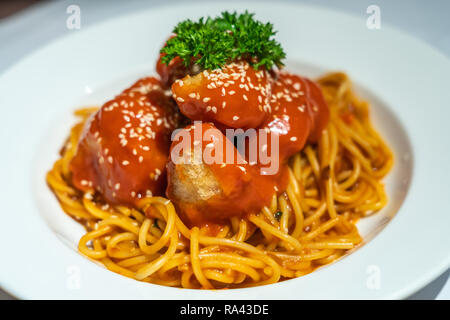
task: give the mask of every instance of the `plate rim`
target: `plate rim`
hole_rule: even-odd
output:
[[[433,270],[429,270],[422,278],[415,281],[404,287],[400,290],[391,294],[388,298],[403,298],[412,293],[437,277],[449,267],[450,263],[450,256],[447,254],[447,259],[442,260],[441,265],[437,266]],[[67,38],[67,36],[63,36],[53,40],[30,54],[6,70],[0,77],[0,85],[10,73],[13,73],[17,66],[23,64],[23,61],[29,60],[41,50],[45,50],[58,43],[62,40]],[[134,12],[126,15],[113,17],[96,24],[91,25],[81,32],[88,32],[92,29],[97,28],[102,25],[106,25],[118,19],[124,19],[130,16],[142,14],[151,11],[159,11],[162,9],[166,9],[168,7],[162,6],[163,7],[151,8],[139,13]],[[353,15],[341,12],[337,13],[322,7],[296,4],[296,5],[282,3],[282,6],[287,7],[300,7],[313,8],[316,10],[331,12],[343,16],[347,16],[355,18]],[[11,286],[9,285],[8,281],[4,282],[4,275],[0,276],[2,287],[7,291],[18,297],[27,298],[27,293],[21,293]],[[407,36],[419,43],[428,49],[430,49],[441,55],[443,54],[433,47],[427,44],[422,41],[400,31],[393,29],[397,32]],[[394,221],[399,220],[397,217],[387,225],[385,229],[390,228],[390,226]],[[224,3],[214,3],[214,7],[222,7]],[[47,226],[47,233],[50,229],[45,223],[45,226],[40,226],[43,231]],[[214,299],[215,292],[208,297]],[[177,7],[188,7],[185,5],[179,5],[178,3]],[[379,238],[385,230],[382,230],[377,238]],[[83,259],[87,263],[92,264],[89,260]],[[410,195],[411,189],[405,201],[405,203]],[[385,27],[383,24],[383,28],[391,29],[391,27]],[[182,289],[188,292],[192,291],[188,289]],[[396,216],[403,212],[401,209]],[[289,282],[294,282],[297,280],[289,280]],[[263,6],[270,6],[267,4],[263,4]],[[28,296],[29,298],[36,298],[32,296]],[[238,289],[242,291],[247,289]],[[412,181],[411,186],[415,183]],[[355,251],[352,255],[356,255]],[[269,286],[277,286],[277,284]],[[198,290],[194,290],[194,292],[198,292]],[[78,256],[78,253],[73,252]],[[415,176],[413,173],[413,180]],[[50,233],[54,235],[52,231]],[[370,245],[370,241],[367,245]],[[205,298],[203,295],[201,298]]]

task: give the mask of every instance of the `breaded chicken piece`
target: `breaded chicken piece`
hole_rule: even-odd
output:
[[[79,190],[88,191],[97,191],[108,203],[134,205],[142,197],[163,194],[166,185],[165,166],[169,154],[170,134],[178,125],[180,116],[176,111],[176,106],[171,98],[162,88],[158,79],[151,77],[141,79],[112,100],[105,103],[86,123],[77,147],[77,151],[70,164],[70,168],[72,175],[72,182]]]
[[[257,166],[250,166],[239,154],[233,144],[211,123],[196,124],[189,126],[179,132],[173,142],[171,148],[170,157],[167,165],[168,183],[166,195],[174,204],[183,221],[190,226],[199,226],[210,223],[219,223],[227,220],[232,217],[241,217],[252,212],[256,212],[269,203],[278,186],[280,186],[281,175],[273,176],[262,176]],[[231,163],[225,163],[227,156],[227,149],[233,151],[235,156]],[[195,130],[201,130],[199,137],[204,137],[203,141],[195,136]]]
[[[269,102],[271,95],[271,86],[272,78],[267,70],[256,70],[246,62],[240,61],[226,65],[222,68],[209,71],[204,71],[194,76],[186,76],[180,80],[176,80],[172,86],[173,95],[182,113],[191,120],[212,121],[217,127],[242,128],[256,128],[261,124],[271,111],[271,107]]]

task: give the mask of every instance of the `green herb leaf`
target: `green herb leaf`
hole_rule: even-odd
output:
[[[254,14],[246,12],[242,14],[222,12],[221,16],[214,18],[200,19],[196,22],[189,20],[182,21],[174,28],[173,32],[176,36],[168,40],[166,44],[160,51],[166,55],[161,59],[163,63],[167,64],[178,55],[187,67],[194,63],[199,65],[204,69],[213,69],[220,68],[229,62],[239,59],[245,59],[255,68],[264,67],[268,70],[275,66],[279,67],[283,66],[282,60],[286,57],[280,44],[273,39],[275,32],[271,23],[263,23],[254,19]]]

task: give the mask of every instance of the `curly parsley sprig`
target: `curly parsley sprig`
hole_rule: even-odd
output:
[[[161,58],[163,63],[167,64],[178,55],[182,60],[185,66],[189,66],[194,63],[199,65],[204,69],[213,69],[220,68],[229,62],[239,59],[245,59],[255,68],[264,67],[268,70],[275,66],[280,67],[284,65],[282,61],[286,56],[280,44],[273,39],[275,32],[271,23],[263,23],[254,19],[254,14],[246,12],[242,14],[223,12],[216,18],[202,18],[195,22],[188,19],[179,23],[172,31],[176,36],[168,40],[166,44],[160,51],[166,55]]]

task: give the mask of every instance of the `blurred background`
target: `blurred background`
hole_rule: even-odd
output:
[[[83,28],[116,16],[134,11],[153,7],[172,5],[189,2],[178,0],[98,0],[94,1],[84,0],[56,1],[42,0],[0,0],[0,73],[34,50],[56,38],[62,36],[67,32],[66,23],[67,15],[66,11],[67,7],[73,4],[80,6],[82,13],[81,17]],[[315,0],[283,0],[285,1],[325,7],[365,18],[367,6],[372,5],[380,6],[382,26],[385,23],[395,27],[412,36],[420,39],[450,57],[450,20],[448,16],[450,9],[450,0],[436,0],[432,1],[420,0]],[[418,292],[413,295],[408,299],[450,299],[450,285],[448,281],[450,272],[449,270]],[[0,299],[14,299],[14,298],[0,288]],[[213,0],[196,0],[206,6]]]

